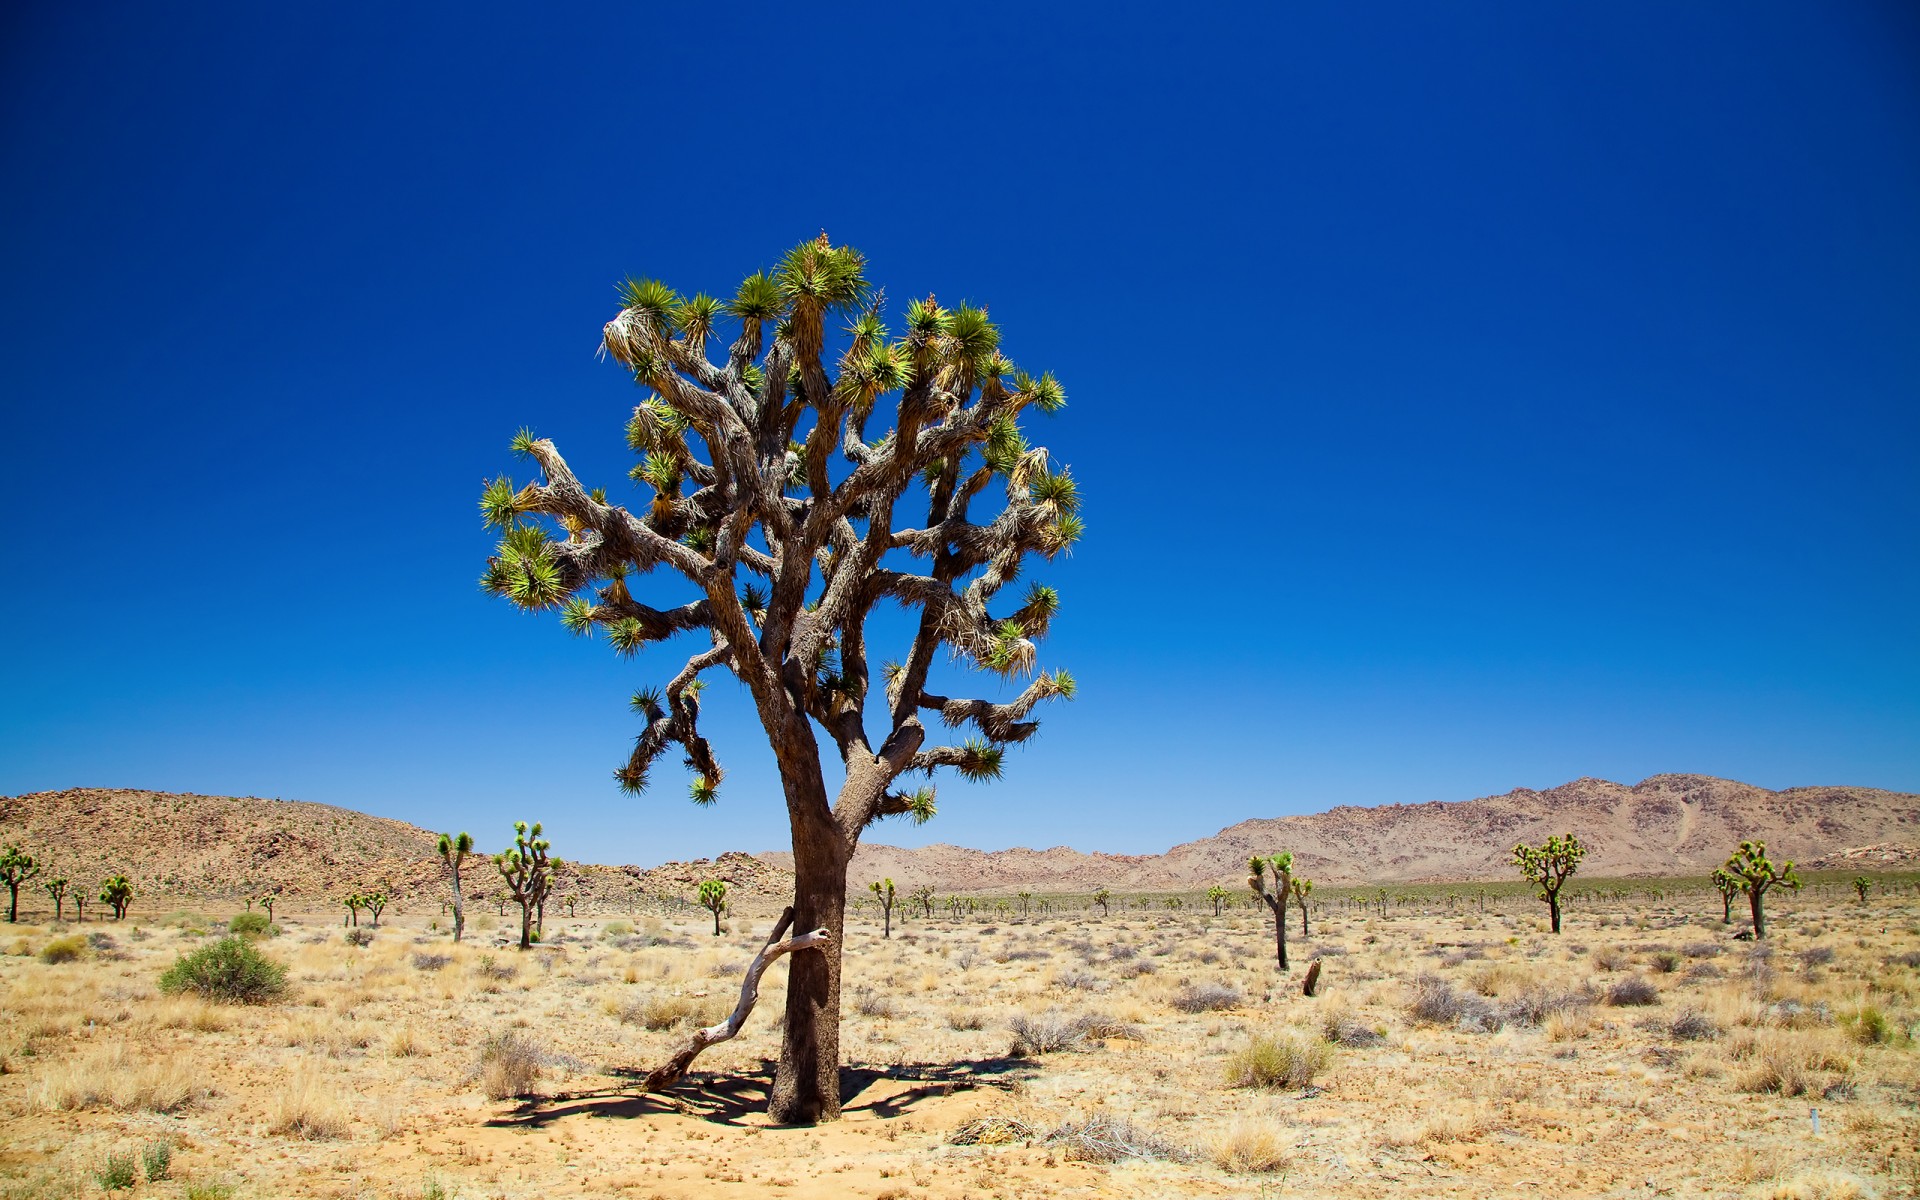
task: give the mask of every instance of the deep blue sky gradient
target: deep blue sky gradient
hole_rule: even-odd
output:
[[[1090,531],[1070,560],[1038,571],[1066,604],[1042,657],[1083,684],[991,787],[942,781],[942,817],[922,830],[882,825],[877,840],[1154,851],[1245,817],[1691,770],[1776,786],[1840,782],[1920,791],[1920,17],[1909,4],[1416,5],[623,7],[11,5],[0,18],[0,369],[14,518],[0,603],[0,794],[85,784],[318,799],[477,834],[491,848],[515,816],[543,817],[570,858],[643,862],[785,843],[769,757],[735,684],[710,692],[711,734],[733,772],[717,810],[694,810],[671,763],[637,802],[610,782],[634,729],[624,697],[678,668],[678,645],[628,663],[477,591],[488,546],[474,503],[519,424],[555,438],[583,476],[623,495],[630,382],[592,353],[625,273],[719,293],[819,229],[862,248],[889,295],[989,302],[1013,359],[1063,378],[1071,405],[1035,432],[1081,479]]]

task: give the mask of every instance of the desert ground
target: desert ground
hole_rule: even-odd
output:
[[[1546,933],[1545,907],[1509,890],[1487,897],[1399,895],[1382,911],[1351,896],[1318,897],[1309,938],[1291,914],[1292,971],[1275,969],[1271,917],[1238,899],[1221,917],[1195,896],[1172,908],[1139,898],[1104,916],[1080,898],[1052,898],[1028,917],[985,903],[971,916],[896,916],[888,939],[870,906],[853,915],[846,945],[846,1119],[820,1128],[771,1128],[763,1114],[784,984],[784,963],[768,972],[759,1009],[737,1040],[711,1048],[671,1094],[638,1095],[632,1077],[666,1060],[696,1026],[723,1017],[772,917],[737,914],[718,938],[707,915],[548,917],[546,943],[524,954],[502,943],[516,919],[473,914],[465,945],[451,945],[440,910],[388,911],[366,946],[350,944],[335,914],[284,911],[257,947],[289,968],[290,991],[277,1003],[235,1006],[160,991],[158,977],[181,954],[216,940],[236,905],[62,925],[30,912],[0,942],[0,1195],[218,1198],[852,1197],[892,1200],[974,1197],[1897,1196],[1920,1192],[1920,905],[1913,882],[1889,879],[1865,903],[1832,882],[1773,899],[1765,942],[1736,941],[1715,893],[1684,887],[1598,885],[1570,908],[1564,935]],[[88,945],[72,961],[44,962],[49,944],[79,934]],[[1311,962],[1322,966],[1317,996],[1300,994]]]

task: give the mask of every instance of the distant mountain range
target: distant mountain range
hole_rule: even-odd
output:
[[[1808,864],[1867,848],[1880,852],[1834,862],[1838,870],[1850,862],[1884,870],[1911,865],[1910,849],[1920,842],[1920,796],[1865,788],[1801,787],[1777,792],[1705,775],[1656,775],[1631,786],[1586,777],[1545,791],[1522,789],[1476,800],[1368,807],[1341,806],[1319,814],[1251,819],[1157,855],[1114,855],[1065,849],[980,851],[942,844],[915,849],[863,844],[856,852],[851,874],[861,880],[891,877],[900,888],[930,883],[941,891],[977,892],[1025,890],[1087,891],[1104,886],[1119,891],[1163,891],[1242,885],[1249,856],[1291,849],[1298,873],[1328,885],[1510,879],[1510,850],[1517,841],[1541,842],[1550,834],[1572,832],[1591,849],[1581,871],[1590,876],[1701,874],[1720,864],[1743,838],[1763,839],[1773,853]],[[771,851],[758,857],[790,869],[791,854]]]
[[[1802,787],[1777,792],[1703,775],[1659,775],[1630,786],[1594,779],[1461,802],[1336,808],[1320,814],[1252,819],[1157,855],[1115,855],[1066,849],[982,851],[947,845],[908,849],[876,844],[859,847],[851,871],[856,883],[890,876],[902,890],[927,883],[942,892],[1172,891],[1241,884],[1250,854],[1292,850],[1298,872],[1326,885],[1505,879],[1511,845],[1571,831],[1592,848],[1582,872],[1593,877],[1703,873],[1721,862],[1742,838],[1763,838],[1775,854],[1815,868],[1893,870],[1920,865],[1920,796],[1853,787]],[[233,898],[270,889],[309,906],[367,886],[438,903],[444,887],[433,831],[327,804],[78,787],[0,799],[0,841],[20,841],[56,872],[93,886],[108,872],[127,872],[144,897]],[[626,912],[661,895],[689,899],[701,878],[728,878],[743,900],[777,901],[791,892],[791,855],[778,851],[640,868],[569,861],[555,895],[577,896],[582,912]],[[469,894],[497,891],[491,867],[481,860],[469,871]]]

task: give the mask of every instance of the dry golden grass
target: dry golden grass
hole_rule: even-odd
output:
[[[421,918],[391,909],[370,946],[349,947],[332,919],[280,912],[286,935],[260,944],[292,970],[288,1000],[246,1012],[155,992],[154,980],[207,922],[111,927],[113,949],[50,965],[36,956],[58,931],[22,928],[29,954],[0,958],[0,1135],[18,1179],[84,1177],[93,1156],[147,1141],[160,1114],[183,1113],[196,1130],[181,1178],[236,1181],[246,1196],[414,1195],[428,1172],[461,1195],[880,1196],[1240,1195],[1307,1184],[1323,1196],[1511,1195],[1530,1187],[1572,1194],[1654,1193],[1807,1198],[1901,1194],[1920,1179],[1920,1121],[1903,1104],[1920,1084],[1912,1042],[1919,1020],[1920,903],[1879,897],[1871,908],[1804,897],[1779,905],[1766,950],[1730,940],[1714,902],[1614,903],[1598,912],[1572,910],[1560,939],[1522,902],[1484,913],[1324,911],[1290,974],[1276,972],[1264,913],[1168,911],[898,921],[890,941],[856,915],[847,940],[843,1056],[863,1081],[842,1124],[818,1130],[773,1130],[761,1117],[764,1062],[777,1052],[785,963],[764,980],[762,1006],[740,1039],[710,1049],[672,1100],[637,1100],[624,1070],[651,1067],[728,1010],[764,919],[715,940],[702,913],[683,922],[554,920],[548,945],[521,955],[469,922],[471,943],[453,947]],[[1026,1136],[948,1147],[946,1136],[977,1117],[1017,1123]],[[1063,1031],[1045,1055],[1008,1057],[1014,1026]],[[1609,987],[1645,976],[1652,1004],[1601,1004]],[[1423,975],[1446,987],[1426,1017],[1409,1008]],[[1297,982],[1311,957],[1323,955],[1321,995],[1304,999]]]

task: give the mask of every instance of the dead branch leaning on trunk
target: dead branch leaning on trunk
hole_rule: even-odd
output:
[[[766,968],[781,955],[800,950],[820,948],[831,940],[831,934],[824,928],[782,939],[794,920],[794,909],[789,905],[764,945],[746,970],[736,1007],[724,1022],[694,1031],[688,1045],[665,1064],[649,1073],[642,1084],[642,1092],[662,1091],[678,1082],[697,1056],[712,1045],[729,1040],[737,1035],[757,1003],[759,981]]]

